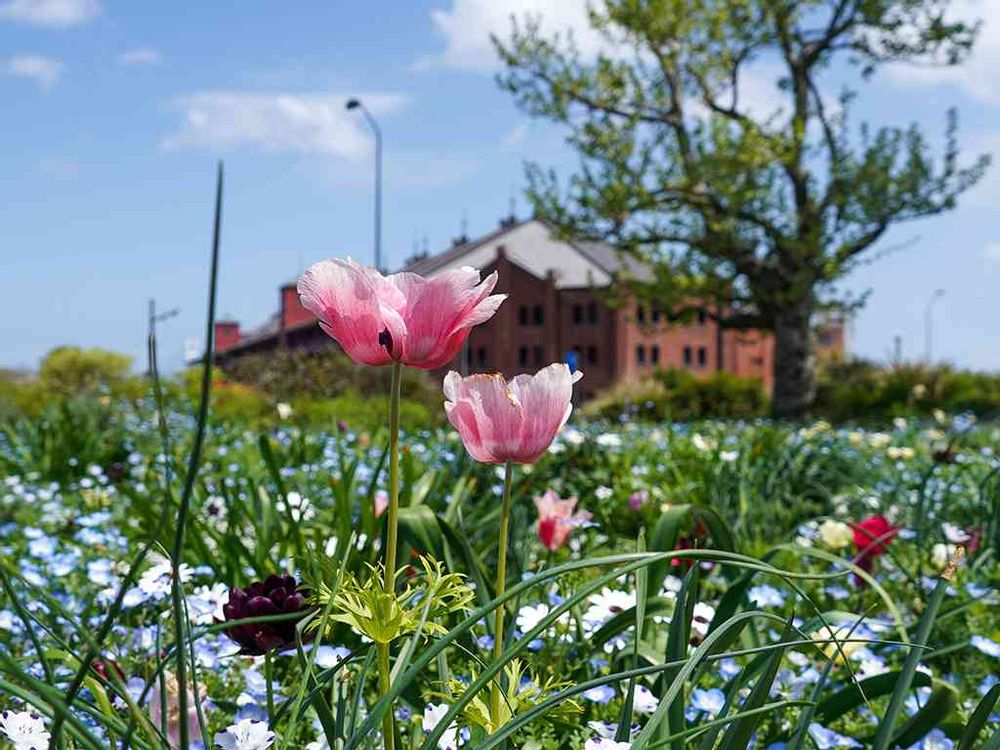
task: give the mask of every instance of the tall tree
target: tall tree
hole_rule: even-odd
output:
[[[580,169],[563,185],[554,173],[529,164],[529,194],[537,212],[570,236],[609,241],[656,264],[661,292],[676,300],[726,300],[704,310],[726,326],[770,330],[774,336],[774,411],[780,417],[805,415],[816,391],[810,322],[822,305],[838,301],[834,287],[894,224],[952,209],[958,195],[979,180],[988,164],[987,157],[959,166],[954,111],[947,114],[945,147],[937,156],[917,127],[849,127],[848,113],[854,90],[831,91],[833,79],[867,78],[887,63],[960,65],[972,47],[979,25],[945,19],[951,0],[596,0],[589,19],[606,40],[605,53],[582,56],[570,37],[546,36],[535,19],[515,20],[509,39],[493,39],[505,67],[498,79],[526,112],[569,126],[568,142],[580,153]],[[762,91],[762,76],[773,82],[774,102],[747,101]]]

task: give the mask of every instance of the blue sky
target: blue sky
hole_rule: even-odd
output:
[[[347,96],[361,96],[375,113],[385,133],[385,254],[394,266],[425,240],[432,252],[444,248],[466,220],[471,235],[491,230],[521,186],[526,158],[567,171],[575,163],[557,129],[527,120],[492,80],[495,64],[487,33],[507,29],[509,12],[538,11],[552,28],[575,27],[584,49],[597,43],[584,26],[580,0],[438,0],[373,4],[305,0],[289,3],[244,0],[237,6],[181,2],[167,5],[106,0],[0,0],[0,175],[0,343],[0,366],[34,367],[46,351],[59,344],[106,346],[142,359],[147,297],[182,313],[162,327],[162,359],[171,368],[183,362],[185,342],[202,336],[215,159],[225,158],[227,179],[219,311],[253,326],[277,309],[277,287],[316,259],[338,255],[371,258],[371,142],[362,122],[341,107]],[[923,355],[923,306],[936,288],[946,290],[935,309],[935,355],[965,366],[1000,370],[1000,338],[995,301],[1000,284],[1000,239],[997,232],[999,174],[996,169],[949,215],[897,228],[883,244],[888,254],[852,275],[848,287],[873,290],[868,306],[853,323],[849,346],[858,354],[884,359],[898,333],[907,356]],[[900,125],[916,119],[936,139],[943,132],[945,106],[959,105],[966,154],[1000,151],[1000,88],[993,84],[1000,61],[1000,10],[989,0],[959,0],[956,12],[986,19],[981,45],[964,70],[891,70],[863,87],[857,115]],[[760,81],[761,100],[774,93],[768,80]]]

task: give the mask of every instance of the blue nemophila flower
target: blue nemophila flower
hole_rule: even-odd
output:
[[[696,711],[705,713],[709,718],[713,718],[721,711],[725,704],[725,695],[722,690],[716,688],[708,689],[700,689],[696,688],[691,692],[690,703],[690,707]]]
[[[601,685],[589,689],[581,694],[586,700],[601,704],[609,703],[615,696],[615,690],[609,685]]]
[[[753,602],[762,607],[779,607],[783,605],[785,601],[785,594],[781,591],[774,587],[766,584],[762,584],[751,588],[748,593],[749,599]]]
[[[988,656],[1000,658],[1000,643],[985,637],[977,634],[970,637],[970,645]]]
[[[814,722],[808,726],[808,732],[815,743],[818,750],[835,750],[839,748],[849,748],[862,747],[861,743],[849,737],[837,733],[824,727],[818,723]]]
[[[947,737],[941,729],[935,728],[921,740],[915,744],[910,746],[909,750],[951,750],[955,747],[953,741]]]

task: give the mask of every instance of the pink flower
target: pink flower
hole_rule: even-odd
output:
[[[373,509],[375,517],[378,518],[383,514],[388,507],[389,503],[389,496],[387,492],[383,490],[377,490],[374,497]]]
[[[487,463],[503,463],[509,460],[515,463],[528,464],[536,462],[546,450],[572,411],[572,385],[583,376],[581,372],[571,373],[567,364],[555,363],[544,368],[534,375],[520,374],[508,383],[501,374],[476,374],[464,378],[455,372],[449,372],[444,381],[445,409],[450,422],[458,431],[467,450],[475,460]]]
[[[543,546],[550,550],[555,550],[565,545],[573,529],[589,520],[592,516],[588,511],[573,512],[578,502],[578,498],[561,499],[551,488],[544,495],[534,497],[534,503],[539,514],[538,537]]]
[[[359,265],[352,260],[331,259],[314,264],[298,279],[298,291],[302,304],[317,317],[323,330],[338,342],[350,358],[362,364],[383,365],[396,361],[408,366],[429,370],[442,367],[456,356],[473,326],[484,322],[493,316],[507,295],[489,295],[498,280],[495,272],[481,282],[479,271],[469,267],[447,271],[429,279],[410,273],[401,273],[385,276],[375,269]]]
[[[168,744],[172,748],[180,747],[180,730],[181,719],[179,701],[179,686],[176,676],[171,673],[166,673],[165,678],[167,705],[166,719]],[[190,684],[187,688],[188,695],[186,723],[188,728],[188,735],[191,741],[198,741],[202,740],[197,714],[196,702],[204,698],[203,690],[199,689],[200,696],[195,696]],[[156,680],[152,693],[152,698],[150,704],[150,719],[157,728],[161,727],[163,719],[162,714],[162,698],[159,680]]]

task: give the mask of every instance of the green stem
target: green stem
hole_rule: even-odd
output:
[[[509,459],[505,465],[503,496],[500,520],[498,556],[496,583],[496,597],[500,597],[505,593],[506,583],[506,564],[512,491],[513,469],[512,463]],[[504,637],[504,616],[505,604],[500,604],[495,611],[493,658],[496,662],[502,657]],[[491,721],[494,731],[498,731],[500,724],[499,720],[501,699],[501,675],[497,675],[492,687],[491,702]]]
[[[272,679],[273,664],[271,651],[266,651],[264,655],[264,676],[266,687],[266,698],[268,718],[269,725],[273,727],[274,709],[274,699]]]
[[[399,494],[399,413],[402,370],[401,363],[393,362],[390,401],[389,450],[389,500],[383,574],[384,580],[384,593],[387,598],[395,597],[395,581],[397,562]],[[387,694],[390,688],[390,644],[378,644],[380,693]],[[393,708],[391,704],[383,719],[383,742],[385,750],[394,750],[395,742]]]
[[[394,595],[395,585],[399,498],[399,412],[402,369],[399,361],[392,364],[392,375],[390,409],[389,476],[389,501],[387,523],[384,580],[385,594]]]
[[[385,695],[390,691],[390,651],[389,644],[378,643],[377,648],[379,663],[379,678],[380,694]],[[382,732],[383,736],[383,746],[385,750],[394,750],[394,732],[393,707],[390,705],[383,718]]]

